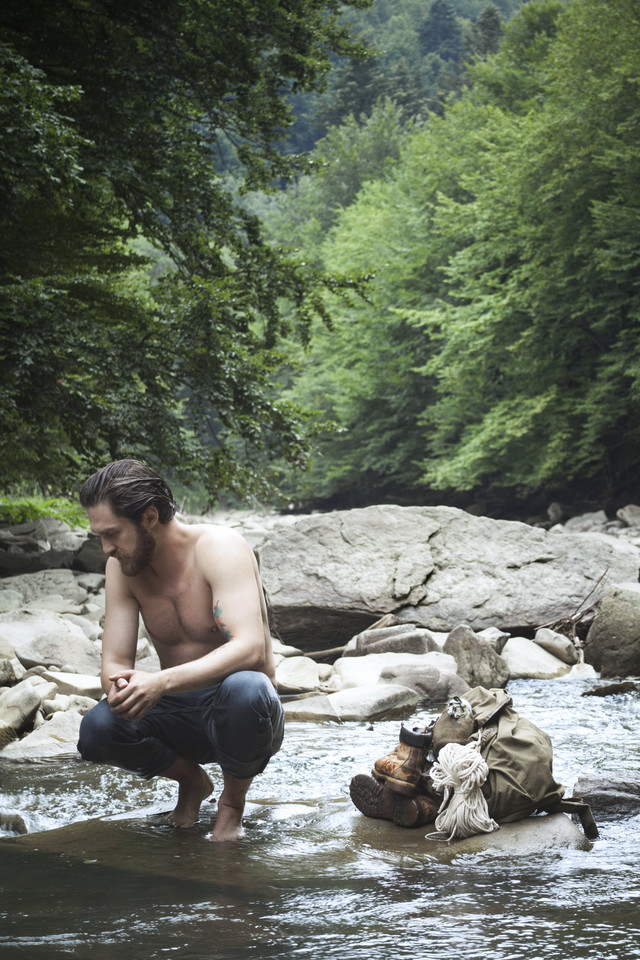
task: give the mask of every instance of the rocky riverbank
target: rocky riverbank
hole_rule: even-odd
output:
[[[595,513],[546,530],[520,523],[477,517],[452,508],[374,507],[304,518],[234,514],[212,519],[239,527],[257,552],[281,639],[275,639],[279,687],[289,719],[320,721],[366,720],[409,714],[420,700],[439,704],[475,685],[502,686],[517,678],[636,677],[640,672],[640,508],[628,506],[615,521]],[[81,715],[102,696],[99,680],[101,635],[104,613],[104,560],[93,537],[42,521],[38,529],[8,529],[1,536],[2,568],[33,566],[38,555],[44,567],[0,579],[0,756],[19,760],[74,752]],[[137,666],[157,670],[157,658],[141,623]],[[49,566],[52,557],[64,566]]]

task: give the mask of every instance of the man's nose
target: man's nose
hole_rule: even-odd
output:
[[[101,537],[101,547],[105,555],[110,556],[115,552],[115,545],[109,541]]]

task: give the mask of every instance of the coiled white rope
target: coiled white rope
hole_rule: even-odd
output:
[[[500,827],[489,815],[486,800],[481,789],[488,776],[488,767],[480,752],[480,743],[476,741],[468,744],[446,743],[439,752],[438,759],[431,768],[430,775],[438,792],[444,789],[444,797],[435,821],[438,834],[426,834],[429,839],[451,840],[455,838],[463,838],[496,830]]]

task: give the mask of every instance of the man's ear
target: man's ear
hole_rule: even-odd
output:
[[[145,510],[142,516],[141,521],[142,525],[147,529],[151,529],[159,522],[159,514],[157,508],[151,504]]]

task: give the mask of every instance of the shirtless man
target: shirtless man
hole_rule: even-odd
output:
[[[190,827],[197,821],[201,802],[213,792],[213,782],[200,764],[216,762],[222,767],[224,786],[211,839],[219,842],[243,837],[242,816],[249,785],[281,745],[284,725],[282,706],[276,692],[275,668],[265,602],[256,560],[247,542],[233,530],[208,524],[184,525],[175,518],[175,501],[163,478],[136,460],[120,460],[103,468],[87,480],[80,495],[93,532],[101,538],[106,560],[106,600],[101,679],[107,696],[83,717],[78,746],[83,759],[117,765],[147,778],[160,775],[178,782],[178,802],[167,821],[179,827]],[[158,654],[161,669],[155,673],[134,669],[140,613]]]

